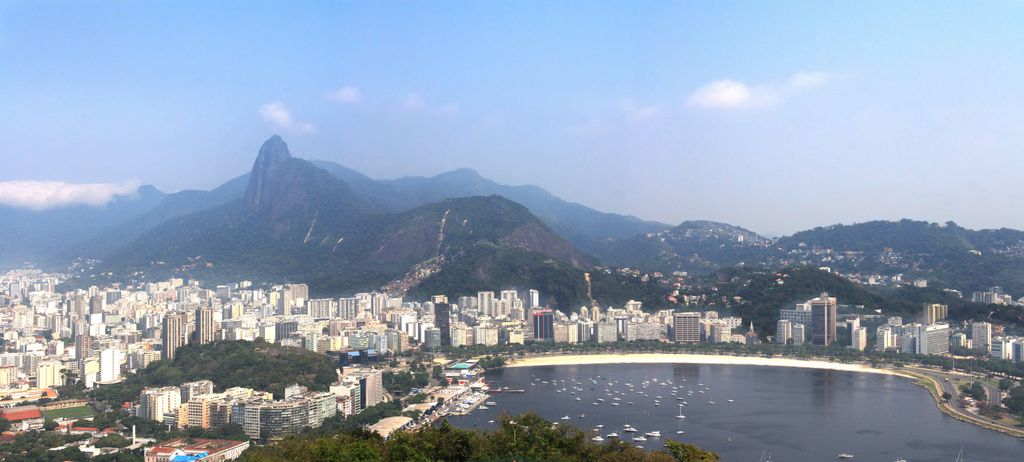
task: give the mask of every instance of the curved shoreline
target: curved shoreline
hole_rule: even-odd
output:
[[[514,368],[527,367],[589,365],[616,364],[691,364],[757,366],[800,368],[897,376],[914,380],[914,384],[926,389],[941,412],[955,419],[1014,437],[1024,438],[1024,430],[1009,427],[986,421],[955,408],[941,398],[937,381],[928,375],[908,370],[872,367],[862,363],[842,363],[816,359],[802,359],[782,357],[739,356],[727,355],[699,354],[636,353],[613,354],[539,355],[516,359],[502,367]]]
[[[757,366],[801,368],[902,376],[908,378],[915,378],[913,375],[893,369],[872,367],[858,363],[842,363],[813,359],[809,360],[781,357],[742,356],[702,354],[636,353],[627,353],[623,354],[590,354],[547,356],[533,356],[515,360],[503,367],[526,367],[613,364],[695,364]]]

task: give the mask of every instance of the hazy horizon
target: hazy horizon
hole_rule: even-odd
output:
[[[500,184],[535,184],[562,198],[600,210],[671,224],[698,219],[721,221],[773,236],[818,226],[898,218],[957,223],[968,228],[1024,228],[1019,172],[1024,165],[1024,96],[1019,82],[1024,81],[1024,4],[891,3],[823,4],[798,1],[776,4],[647,2],[580,6],[528,2],[497,4],[280,4],[68,3],[0,3],[0,52],[5,58],[0,78],[0,129],[7,143],[0,178],[0,201],[20,193],[35,209],[62,203],[101,204],[106,196],[149,183],[164,191],[213,188],[250,168],[261,143],[273,133],[282,134],[296,157],[333,161],[377,179],[432,175],[467,167]]]

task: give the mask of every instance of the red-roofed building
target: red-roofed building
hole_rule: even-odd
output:
[[[12,431],[25,431],[43,428],[44,419],[38,406],[32,405],[27,406],[22,406],[0,409],[0,417],[10,422]]]

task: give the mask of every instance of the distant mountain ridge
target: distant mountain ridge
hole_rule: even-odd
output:
[[[999,284],[1012,293],[1024,294],[1024,232],[1008,229],[970,231],[953,223],[939,224],[911,220],[871,222],[815,228],[772,240],[740,227],[709,221],[686,221],[674,227],[629,216],[601,212],[558,198],[537,186],[506,186],[487,180],[471,169],[460,169],[434,176],[377,180],[332,162],[292,158],[283,140],[276,136],[265,143],[251,170],[210,191],[185,191],[169,194],[144,186],[135,196],[118,198],[106,207],[65,207],[38,212],[0,206],[0,265],[19,266],[25,259],[57,268],[80,256],[107,260],[103,268],[150,268],[213,274],[233,265],[236,270],[259,269],[269,277],[295,277],[298,273],[263,264],[257,256],[266,252],[258,248],[252,259],[224,259],[226,248],[240,255],[264,240],[275,243],[282,258],[307,258],[310,265],[360,264],[360,271],[348,279],[310,271],[301,277],[315,277],[340,287],[368,286],[389,279],[393,287],[409,290],[448,278],[447,286],[455,285],[453,269],[443,265],[457,259],[475,271],[459,275],[487,285],[513,274],[538,279],[508,266],[496,271],[504,262],[533,260],[510,254],[518,249],[547,255],[567,272],[599,264],[653,271],[703,273],[738,265],[772,268],[800,265],[827,266],[841,272],[927,278],[968,292]],[[451,214],[448,227],[462,216],[475,236],[489,236],[438,248],[434,241],[445,212]],[[489,208],[516,216],[523,225],[517,228],[480,208]],[[497,226],[506,234],[491,235],[482,224]],[[374,234],[392,232],[391,240],[375,242]],[[365,266],[360,258],[378,258],[379,264]],[[330,256],[316,254],[312,248],[328,248]],[[167,255],[176,256],[176,262],[163,261]],[[144,245],[148,239],[161,245]]]
[[[437,274],[487,258],[499,268],[494,275],[476,271],[473,278],[482,284],[493,282],[522,285],[532,283],[530,266],[509,280],[506,261],[556,262],[560,271],[582,281],[582,271],[591,267],[595,261],[553,232],[524,207],[499,196],[457,198],[426,204],[397,214],[379,210],[334,175],[290,154],[284,141],[274,136],[263,145],[251,171],[243,197],[216,207],[172,219],[156,227],[110,255],[96,271],[118,275],[145,275],[150,278],[180,275],[215,281],[246,279],[274,281],[305,281],[321,293],[366,290],[387,285],[399,292],[413,288]],[[558,301],[566,306],[579,301],[568,297]]]

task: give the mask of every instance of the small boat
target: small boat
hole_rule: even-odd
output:
[[[604,442],[605,440],[604,438],[599,435],[598,436],[594,436],[591,440],[591,441],[598,442]]]
[[[595,426],[595,428],[600,429],[604,428],[604,425],[603,424],[599,424]]]
[[[607,438],[611,439],[615,438],[619,438],[619,436],[618,434],[613,432],[606,435]]]
[[[559,420],[571,420],[571,418],[567,415],[565,416],[564,416]]]
[[[728,399],[727,402],[732,403],[734,402],[734,399]]]
[[[853,459],[854,457],[854,455],[853,454],[845,453],[841,453],[836,457],[839,459]]]
[[[485,405],[482,405],[477,408],[480,410],[487,410],[491,409],[489,407]]]
[[[497,403],[493,401],[487,401],[485,404],[488,406],[497,406]]]
[[[646,440],[648,439],[643,436],[632,437],[632,439],[633,441],[642,442],[648,441]]]
[[[619,406],[619,403],[617,402],[613,402],[612,405],[615,406]]]
[[[634,433],[639,431],[633,427],[628,427],[623,430],[625,432]]]
[[[661,436],[660,431],[654,430],[656,431],[652,431],[644,433],[645,436],[650,437],[659,437]]]

